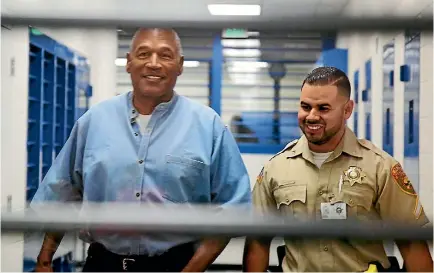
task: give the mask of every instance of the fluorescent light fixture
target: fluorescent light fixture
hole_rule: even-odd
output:
[[[253,48],[257,48],[261,46],[260,40],[256,39],[222,39],[222,43],[223,47],[230,47],[234,48],[239,47]]]
[[[186,67],[193,68],[195,67],[199,67],[200,66],[200,62],[198,61],[184,61],[184,62],[183,66]]]
[[[228,48],[224,48],[223,51],[223,55],[226,57],[235,57],[252,58],[256,58],[261,56],[261,51],[257,49],[242,49]]]
[[[208,4],[208,9],[211,15],[224,16],[259,16],[261,13],[261,9],[260,5],[246,5],[224,4],[210,4],[209,6]]]
[[[118,66],[126,66],[127,61],[126,58],[117,58],[115,61],[115,65]]]
[[[196,61],[185,61],[183,66],[186,67],[198,67],[200,64],[200,62]],[[117,58],[115,61],[115,65],[118,66],[126,66],[127,61],[126,58]]]

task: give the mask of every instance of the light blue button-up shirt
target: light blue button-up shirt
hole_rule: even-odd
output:
[[[110,99],[94,106],[77,121],[66,143],[39,187],[31,203],[51,201],[113,202],[160,203],[207,203],[231,205],[250,204],[251,196],[249,177],[236,143],[231,133],[212,109],[175,93],[171,101],[158,105],[153,112],[143,136],[137,123],[138,113],[132,103],[132,91]],[[110,250],[119,254],[140,254],[153,255],[161,253],[178,244],[195,240],[191,237],[170,235],[128,235],[114,234],[110,235],[94,233],[91,239],[103,244]]]

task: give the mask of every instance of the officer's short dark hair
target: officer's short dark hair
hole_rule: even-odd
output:
[[[335,67],[317,67],[313,71],[309,73],[303,82],[302,89],[306,82],[307,84],[316,86],[331,85],[337,86],[337,87],[341,94],[349,98],[350,98],[351,94],[351,86],[348,78],[346,74],[341,70]]]

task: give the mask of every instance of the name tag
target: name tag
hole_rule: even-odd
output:
[[[330,203],[321,203],[321,213],[322,219],[347,219],[347,217],[346,204],[342,202],[332,204]]]

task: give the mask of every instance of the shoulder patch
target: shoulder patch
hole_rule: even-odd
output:
[[[257,177],[256,181],[259,185],[263,180],[263,178],[264,168],[263,166],[258,176]]]
[[[285,146],[284,149],[283,149],[271,157],[269,160],[270,161],[277,156],[284,152],[293,147],[298,143],[298,139],[296,139],[292,141]]]
[[[391,169],[391,174],[394,180],[399,186],[401,190],[410,195],[416,195],[416,193],[408,177],[404,171],[400,163],[396,163]]]

